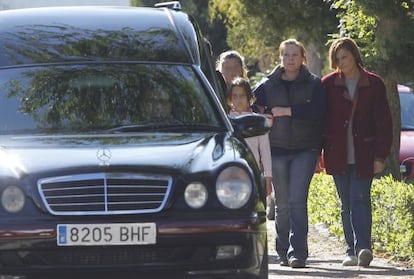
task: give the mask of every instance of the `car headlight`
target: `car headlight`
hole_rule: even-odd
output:
[[[7,212],[12,213],[16,213],[20,211],[24,206],[25,202],[25,196],[23,191],[17,186],[7,186],[3,191],[1,195],[1,203],[3,207]]]
[[[188,206],[195,209],[203,207],[206,203],[208,198],[208,193],[206,188],[202,183],[198,182],[193,182],[188,185],[187,186],[184,193],[184,197],[186,202]]]
[[[243,169],[239,167],[233,166],[223,170],[219,175],[217,179],[216,186],[217,197],[222,204],[226,207],[232,209],[238,209],[244,206],[248,201],[252,193],[252,182],[248,173]]]

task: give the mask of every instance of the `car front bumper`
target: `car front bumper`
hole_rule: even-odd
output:
[[[266,223],[251,219],[230,219],[223,221],[197,221],[157,222],[157,243],[149,245],[99,246],[74,246],[64,247],[56,245],[56,226],[40,226],[36,225],[18,226],[7,228],[3,226],[0,230],[0,275],[18,275],[43,276],[56,273],[70,277],[81,275],[90,278],[103,273],[106,279],[112,273],[116,278],[122,272],[145,274],[152,278],[258,278],[265,260],[267,266],[267,244]]]

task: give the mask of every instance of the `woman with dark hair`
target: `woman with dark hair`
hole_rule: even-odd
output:
[[[392,142],[392,126],[391,115],[386,95],[386,90],[383,80],[377,75],[365,69],[356,42],[349,38],[341,38],[336,40],[331,44],[329,52],[331,68],[333,72],[323,77],[322,82],[327,94],[327,113],[325,131],[324,161],[327,173],[333,175],[334,180],[341,203],[341,215],[344,234],[347,245],[346,256],[342,264],[346,266],[368,266],[373,258],[371,244],[372,213],[370,192],[373,176],[383,171],[385,158],[389,155]]]

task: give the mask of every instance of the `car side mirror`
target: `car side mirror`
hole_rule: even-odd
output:
[[[246,138],[255,136],[259,136],[265,134],[270,131],[271,126],[270,121],[265,115],[258,114],[252,113],[254,114],[246,114],[235,116],[228,116],[235,129],[239,131],[242,135],[242,136]]]

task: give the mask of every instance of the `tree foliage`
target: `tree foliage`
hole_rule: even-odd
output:
[[[204,35],[209,41],[211,43],[213,54],[216,57],[225,50],[230,49],[226,41],[227,31],[221,19],[219,18],[210,18],[208,7],[209,3],[209,0],[182,0],[180,1],[183,11],[191,15],[196,19],[199,26]],[[131,0],[131,6],[142,6],[153,7],[156,3],[163,2],[159,0]]]
[[[262,54],[269,53],[273,54],[277,48],[276,42],[278,38],[278,32],[271,32],[268,36],[264,36],[269,28],[262,19],[249,12],[244,4],[242,0],[214,1],[215,0],[209,2],[209,7],[212,18],[217,17],[223,20],[227,28],[227,42],[232,48],[241,52],[244,56],[251,57],[260,57]]]
[[[325,43],[327,39],[327,34],[335,32],[338,21],[335,16],[335,11],[329,9],[329,5],[322,0],[313,0],[269,1],[261,0],[257,1],[241,0],[210,0],[209,5],[210,13],[212,17],[221,17],[225,22],[228,32],[227,41],[231,47],[238,50],[249,59],[248,61],[260,60],[264,57],[271,60],[271,65],[277,62],[278,47],[281,41],[293,37],[305,43],[308,47],[309,58],[310,62],[323,62],[325,58],[322,54],[326,51]],[[321,66],[314,66],[314,72],[320,73],[322,68],[322,63],[317,63]]]

